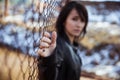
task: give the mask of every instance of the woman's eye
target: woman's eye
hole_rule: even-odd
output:
[[[79,19],[77,18],[72,18],[72,20],[77,21]]]

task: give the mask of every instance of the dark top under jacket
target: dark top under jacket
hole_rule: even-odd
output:
[[[43,58],[44,57],[39,57],[38,60],[38,65],[39,73],[38,77],[39,75],[39,80],[80,80],[81,64],[81,60],[78,54],[77,55],[77,50],[76,46],[79,45],[75,43],[74,45],[71,45],[70,42],[66,36],[62,37],[59,36],[57,39],[57,45],[55,49],[51,55],[47,57]]]

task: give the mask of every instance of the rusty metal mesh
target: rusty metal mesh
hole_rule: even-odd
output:
[[[14,5],[10,5],[12,6],[9,11],[11,11],[11,13],[7,17],[3,17],[0,22],[0,80],[38,80],[38,74],[37,59],[38,55],[36,53],[37,50],[39,45],[39,41],[41,37],[41,32],[45,30],[51,31],[54,30],[54,26],[53,28],[58,12],[55,10],[58,10],[60,8],[61,4],[62,1],[58,0],[31,0],[31,4],[26,7],[24,5],[26,4],[22,4],[21,3]],[[16,14],[24,12],[23,13],[21,17],[21,15],[16,15]],[[21,5],[23,6],[21,8]],[[22,0],[24,1],[26,0]],[[12,15],[12,19],[11,17]]]

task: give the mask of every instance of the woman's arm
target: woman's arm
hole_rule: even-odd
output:
[[[51,55],[47,57],[39,57],[38,60],[38,68],[39,72],[38,77],[39,75],[39,80],[55,80],[57,74],[56,71],[56,62],[57,64],[56,59],[57,49],[55,49],[52,54],[53,55]]]

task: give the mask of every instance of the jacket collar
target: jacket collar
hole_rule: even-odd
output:
[[[78,48],[79,44],[77,42],[73,42],[73,43],[72,45],[67,35],[64,33],[64,35],[58,35],[58,37],[62,38],[64,40],[70,45],[71,45],[74,51],[76,52]]]

